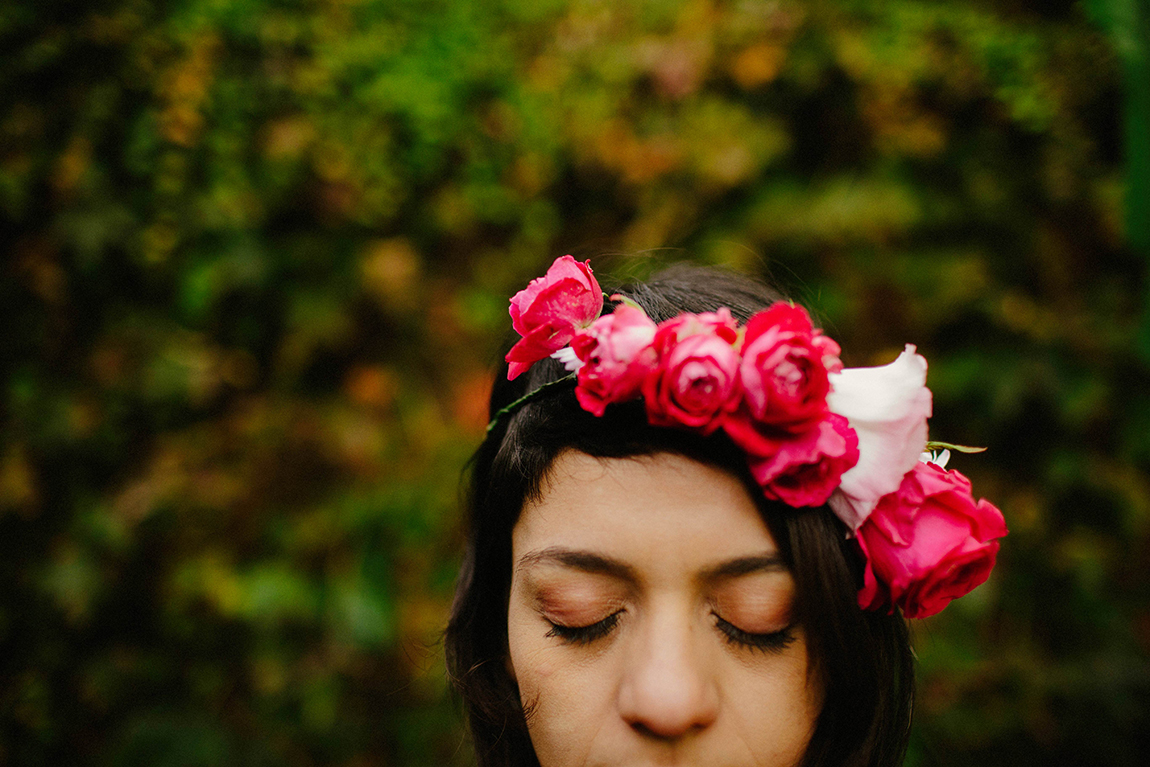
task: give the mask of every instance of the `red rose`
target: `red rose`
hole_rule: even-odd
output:
[[[599,318],[587,329],[579,332],[570,344],[579,360],[584,363],[578,372],[576,397],[584,409],[598,416],[602,415],[607,404],[627,400],[638,396],[643,381],[656,365],[657,355],[651,345],[656,333],[656,325],[641,309],[621,303],[612,313]]]
[[[579,263],[568,254],[555,260],[544,276],[531,281],[527,287],[512,297],[509,310],[513,327],[523,338],[513,346],[504,359],[509,363],[508,380],[513,379],[527,370],[535,362],[568,345],[578,330],[587,327],[598,317],[603,305],[603,295],[588,262]]]
[[[726,308],[714,313],[695,315],[685,314],[659,325],[653,344],[658,357],[658,366],[646,378],[642,387],[649,423],[658,426],[685,426],[701,429],[708,434],[721,424],[721,418],[736,406],[739,398],[738,377],[739,356],[732,345],[737,338],[737,326]]]
[[[856,464],[859,458],[858,439],[845,418],[834,414],[829,415],[807,432],[781,442],[775,454],[768,458],[749,457],[749,465],[752,474],[762,487],[766,497],[783,502],[793,507],[824,505],[838,485],[842,474]]]
[[[858,603],[865,609],[873,609],[889,604],[898,604],[907,618],[922,618],[938,613],[952,600],[968,593],[986,580],[994,564],[999,547],[998,539],[1008,533],[1000,510],[984,500],[974,501],[968,479],[956,471],[947,471],[934,464],[919,462],[904,478],[898,490],[883,497],[855,534],[867,560]]]
[[[829,390],[828,367],[840,367],[837,344],[814,329],[806,312],[800,307],[780,302],[753,316],[748,323],[742,349],[743,359],[739,370],[745,405],[752,420],[792,433],[803,433],[820,421],[827,412],[826,396]]]

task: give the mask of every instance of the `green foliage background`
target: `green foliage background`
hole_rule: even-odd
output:
[[[670,259],[722,264],[772,279],[818,314],[852,366],[886,362],[911,341],[931,360],[935,437],[991,449],[953,461],[1005,513],[1011,530],[990,583],[915,629],[921,689],[909,765],[1137,765],[1150,745],[1150,387],[1146,257],[1150,244],[1150,13],[1144,0],[633,0],[112,0],[34,2],[0,2],[0,217],[5,245],[0,300],[0,765],[451,765],[471,760],[438,648],[460,546],[457,475],[485,425],[483,406],[511,294],[563,252],[591,258],[601,274],[640,275]]]

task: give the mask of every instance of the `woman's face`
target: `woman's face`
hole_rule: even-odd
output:
[[[539,502],[527,503],[513,531],[513,574],[508,614],[509,666],[519,686],[532,742],[542,767],[627,765],[778,766],[797,764],[804,753],[822,704],[821,686],[809,669],[804,631],[793,623],[794,581],[781,559],[775,542],[742,483],[724,471],[670,454],[624,459],[598,459],[570,450],[556,459]]]

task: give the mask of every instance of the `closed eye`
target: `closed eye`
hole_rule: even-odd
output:
[[[585,626],[570,626],[558,624],[549,620],[552,627],[546,636],[557,637],[569,643],[581,645],[585,645],[605,636],[613,630],[618,622],[623,610],[619,610],[599,621]]]
[[[795,624],[791,624],[778,631],[766,633],[753,633],[745,631],[724,619],[716,613],[712,613],[716,620],[716,626],[724,636],[728,643],[754,650],[773,653],[781,652],[796,640]]]

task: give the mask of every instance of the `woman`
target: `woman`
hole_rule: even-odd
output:
[[[512,323],[521,336],[491,394],[492,425],[471,466],[470,539],[447,634],[448,668],[467,708],[480,765],[896,765],[905,751],[913,693],[913,668],[904,618],[928,615],[987,578],[1004,526],[996,508],[970,498],[964,477],[920,461],[930,403],[924,364],[911,347],[892,367],[842,371],[836,344],[810,325],[805,313],[756,282],[717,271],[680,268],[604,297],[588,265],[565,256],[511,300]]]

